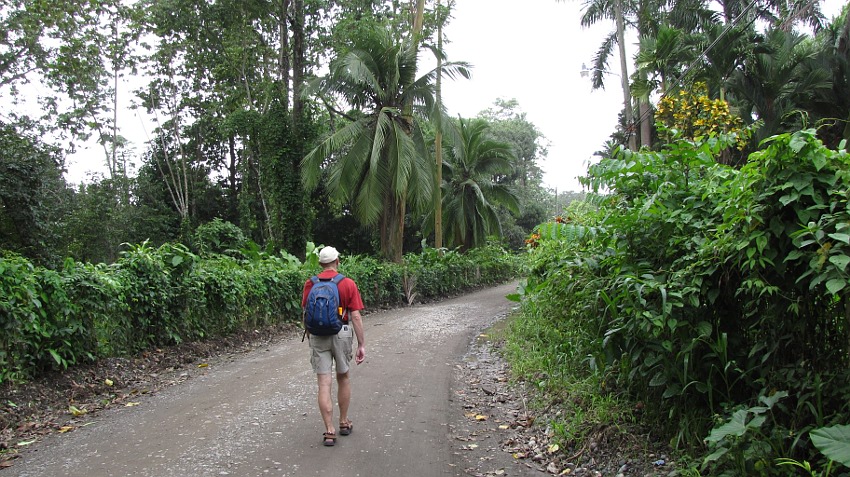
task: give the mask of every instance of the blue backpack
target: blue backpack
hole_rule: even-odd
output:
[[[320,279],[316,276],[311,277],[313,285],[308,295],[305,311],[305,328],[311,335],[324,336],[336,335],[343,325],[339,294],[338,285],[345,277],[341,273],[330,279]]]

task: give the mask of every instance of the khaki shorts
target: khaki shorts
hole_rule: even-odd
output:
[[[346,325],[337,335],[329,336],[320,336],[310,335],[309,341],[311,350],[311,364],[315,374],[330,374],[335,362],[336,374],[347,374],[350,368],[349,364],[353,356],[353,333],[350,325]]]

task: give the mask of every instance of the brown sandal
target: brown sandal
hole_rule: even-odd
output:
[[[339,424],[339,433],[344,436],[350,435],[352,433],[353,429],[353,422],[349,420],[347,422]]]
[[[335,444],[336,438],[336,434],[334,433],[330,433],[327,432],[323,433],[323,445],[326,446],[334,446]]]

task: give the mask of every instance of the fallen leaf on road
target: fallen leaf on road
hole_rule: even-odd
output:
[[[209,364],[207,363],[202,363],[198,365],[198,368],[205,368],[209,366]]]
[[[124,405],[127,407],[132,407],[137,406],[141,403],[139,402],[129,402]]]
[[[481,414],[477,415],[476,414],[475,419],[478,421],[484,421],[488,419],[489,417],[485,415],[479,415]]]
[[[547,449],[550,454],[553,453],[557,452],[560,448],[558,444],[551,444],[553,445],[549,445]]]
[[[58,431],[60,433],[66,433],[74,429],[74,427],[72,426],[62,426],[64,427],[60,427]]]
[[[31,439],[33,440],[26,441],[22,441],[17,443],[17,446],[22,447],[27,446],[36,442],[37,442],[37,439]]]
[[[508,425],[503,425],[505,424],[498,426],[499,429],[504,430],[508,429],[511,427]]]
[[[115,383],[110,379],[106,379],[105,382],[106,385],[111,387]]]
[[[72,405],[73,406],[69,406],[69,412],[74,416],[81,416],[89,412],[85,409],[80,409]]]

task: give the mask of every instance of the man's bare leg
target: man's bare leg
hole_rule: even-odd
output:
[[[322,419],[327,433],[332,434],[336,432],[333,421],[333,405],[331,397],[332,378],[331,374],[317,374],[318,386],[318,403]]]
[[[338,396],[338,402],[340,413],[340,423],[348,423],[348,410],[351,396],[351,392],[349,374],[345,373],[346,374],[337,374]]]

